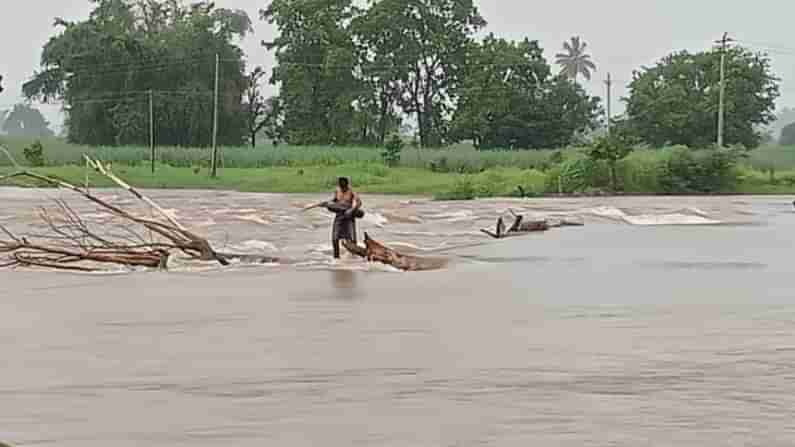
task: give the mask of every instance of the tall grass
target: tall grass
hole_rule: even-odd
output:
[[[234,168],[334,166],[351,163],[378,163],[382,161],[380,148],[367,147],[308,146],[303,147],[262,145],[255,148],[247,147],[220,147],[222,167]],[[526,169],[545,169],[550,165],[549,158],[556,151],[478,151],[469,145],[459,145],[441,149],[428,149],[406,148],[402,151],[399,166],[404,167],[432,169],[439,172],[476,173],[499,166]],[[43,140],[45,163],[49,166],[59,166],[83,164],[82,154],[88,154],[106,161],[133,166],[149,163],[150,151],[148,147],[138,146],[104,147],[93,147],[69,144],[57,139]],[[156,147],[157,162],[177,167],[207,166],[210,158],[210,148]],[[7,145],[17,161],[24,164],[23,150],[33,140],[16,138],[2,138],[3,142]],[[8,161],[3,159],[0,165],[9,165]]]
[[[522,169],[534,169],[546,171],[563,160],[580,157],[580,148],[567,148],[560,150],[511,150],[479,151],[467,143],[440,149],[422,149],[406,147],[401,154],[399,166],[405,167],[431,169],[439,172],[476,173],[495,167],[510,167]],[[220,149],[223,166],[233,168],[333,166],[350,163],[378,163],[382,162],[381,149],[368,147],[309,146],[303,147],[262,145],[255,148],[245,147],[224,147]],[[56,166],[82,164],[82,155],[85,153],[107,161],[134,166],[149,163],[150,149],[144,146],[94,147],[69,144],[59,139],[43,139],[42,143],[47,166]],[[795,169],[795,146],[780,146],[770,145],[751,151],[745,164],[757,170],[786,170]],[[178,167],[191,167],[208,165],[210,157],[210,148],[156,147],[157,162]],[[8,146],[15,158],[21,163],[25,162],[23,149],[33,143],[33,139],[5,137],[0,136],[0,141]],[[673,148],[657,150],[639,150],[630,155],[627,160],[636,163],[647,164],[667,155]],[[0,157],[0,165],[10,165],[4,157]]]
[[[435,194],[440,197],[457,198],[529,195],[548,193],[591,193],[609,189],[609,173],[606,164],[588,160],[580,148],[568,148],[560,150],[504,151],[477,151],[470,145],[463,144],[441,149],[403,148],[397,166],[388,168],[383,164],[382,152],[379,148],[319,146],[300,147],[264,145],[256,147],[221,147],[221,165],[227,169],[268,168],[293,170],[299,174],[314,172],[311,168],[320,168],[323,179],[294,181],[288,176],[279,179],[292,185],[288,187],[265,181],[258,182],[249,189],[298,191],[321,184],[332,187],[336,172],[349,172],[357,176],[357,183],[373,191]],[[629,193],[750,192],[787,192],[795,189],[795,147],[765,146],[752,151],[739,165],[716,176],[715,160],[709,151],[692,151],[682,147],[668,147],[660,149],[639,149],[617,164],[620,190]],[[143,170],[149,163],[149,148],[140,146],[96,147],[72,145],[56,139],[42,140],[46,167],[83,166],[83,153],[117,164]],[[210,155],[210,148],[157,147],[157,165],[188,169],[192,172],[206,172]],[[28,164],[23,149],[34,142],[29,139],[0,137],[19,163]],[[415,171],[417,178],[409,185],[393,186],[398,179],[391,174],[392,170],[402,176]],[[177,175],[177,171],[158,168],[157,181],[172,185],[164,176]],[[9,166],[10,162],[0,155],[0,166]]]
[[[790,170],[795,169],[795,146],[786,146],[770,145],[768,146],[763,146],[751,152],[746,164],[755,169],[764,170],[774,169],[778,171]]]
[[[380,160],[380,153],[373,148],[350,147],[319,147],[260,146],[255,148],[247,147],[219,147],[220,161],[223,167],[238,168],[333,166],[347,163],[376,162]],[[139,146],[97,147],[68,144],[60,140],[42,140],[46,165],[51,166],[59,166],[83,164],[83,154],[88,154],[105,161],[132,166],[139,166],[150,162],[150,151],[148,147]],[[210,148],[156,147],[156,160],[160,163],[178,167],[189,167],[204,166],[210,163]],[[32,142],[27,139],[5,138],[3,140],[19,163],[24,163],[23,149]],[[8,165],[7,160],[0,160],[0,165]]]

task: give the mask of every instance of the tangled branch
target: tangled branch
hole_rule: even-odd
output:
[[[31,266],[69,270],[87,271],[96,270],[96,264],[113,264],[165,269],[172,252],[180,252],[195,260],[214,261],[227,266],[231,258],[255,259],[260,262],[275,262],[273,258],[223,254],[217,253],[206,239],[187,229],[155,202],[118,177],[99,161],[86,156],[86,164],[156,211],[160,219],[137,216],[92,194],[87,187],[81,187],[54,176],[44,175],[24,169],[13,159],[7,149],[0,147],[18,170],[11,174],[0,177],[0,181],[20,179],[31,179],[74,192],[109,214],[110,220],[101,223],[102,232],[95,228],[63,200],[55,200],[56,208],[53,212],[42,208],[38,216],[46,227],[45,233],[20,236],[0,224],[0,248],[0,255],[5,255],[5,259],[0,258],[0,267]],[[120,229],[120,233],[111,233],[108,228]],[[143,238],[142,233],[151,234],[149,239]]]

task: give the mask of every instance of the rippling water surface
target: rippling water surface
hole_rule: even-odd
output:
[[[171,273],[126,272],[86,275],[25,271],[0,271],[0,440],[17,445],[100,446],[316,446],[437,446],[441,445],[670,446],[789,446],[795,443],[795,289],[792,285],[795,215],[789,198],[759,197],[585,199],[438,203],[420,199],[365,196],[368,214],[359,229],[403,251],[451,258],[448,269],[423,273],[401,273],[353,259],[330,263],[328,245],[330,215],[321,211],[298,213],[299,208],[322,197],[184,191],[151,194],[187,225],[232,250],[278,255],[292,262],[274,265],[196,268],[177,264]],[[577,217],[587,225],[495,242],[477,232],[511,209],[533,217]],[[35,207],[68,194],[49,191],[0,189],[0,223],[18,230],[35,222]],[[96,211],[69,200],[86,214]]]

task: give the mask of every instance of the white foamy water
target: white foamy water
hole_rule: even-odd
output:
[[[443,220],[450,223],[471,221],[476,219],[472,210],[460,210],[460,211],[446,212],[444,213],[432,214],[428,217],[432,218],[430,219]]]
[[[695,209],[691,210],[687,213],[679,212],[674,212],[654,214],[629,214],[617,208],[606,206],[591,209],[587,212],[596,216],[622,221],[634,225],[650,226],[651,225],[712,225],[721,223],[721,220],[712,219],[708,218],[706,213],[700,210]]]
[[[230,249],[231,250],[245,254],[266,253],[271,253],[280,251],[278,247],[271,242],[259,240],[248,240],[241,243],[231,246]]]
[[[379,213],[375,212],[376,213],[365,213],[365,216],[358,221],[363,225],[371,225],[380,228],[384,227],[389,221],[386,217]]]
[[[264,218],[260,215],[256,214],[247,214],[243,215],[235,215],[235,218],[242,221],[246,221],[256,223],[262,225],[271,225],[272,221]]]

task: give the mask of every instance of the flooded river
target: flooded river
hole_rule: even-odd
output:
[[[274,195],[184,191],[151,193],[154,198],[188,226],[230,251],[263,253],[291,260],[280,264],[191,267],[176,263],[169,273],[116,271],[100,274],[71,274],[21,270],[0,272],[0,440],[16,446],[400,446],[789,446],[795,444],[795,292],[793,264],[795,213],[788,197],[622,198],[515,200],[444,203],[400,197],[364,196],[368,213],[358,230],[402,251],[450,258],[446,270],[406,274],[351,258],[331,263],[328,237],[331,215],[321,210],[299,213],[300,207],[324,198],[317,195]],[[0,223],[17,231],[30,227],[47,199],[64,198],[87,215],[94,213],[66,192],[1,189]],[[509,209],[531,217],[578,218],[587,224],[496,242],[478,231],[493,226],[498,215],[509,216]],[[119,194],[116,203],[135,204]]]

